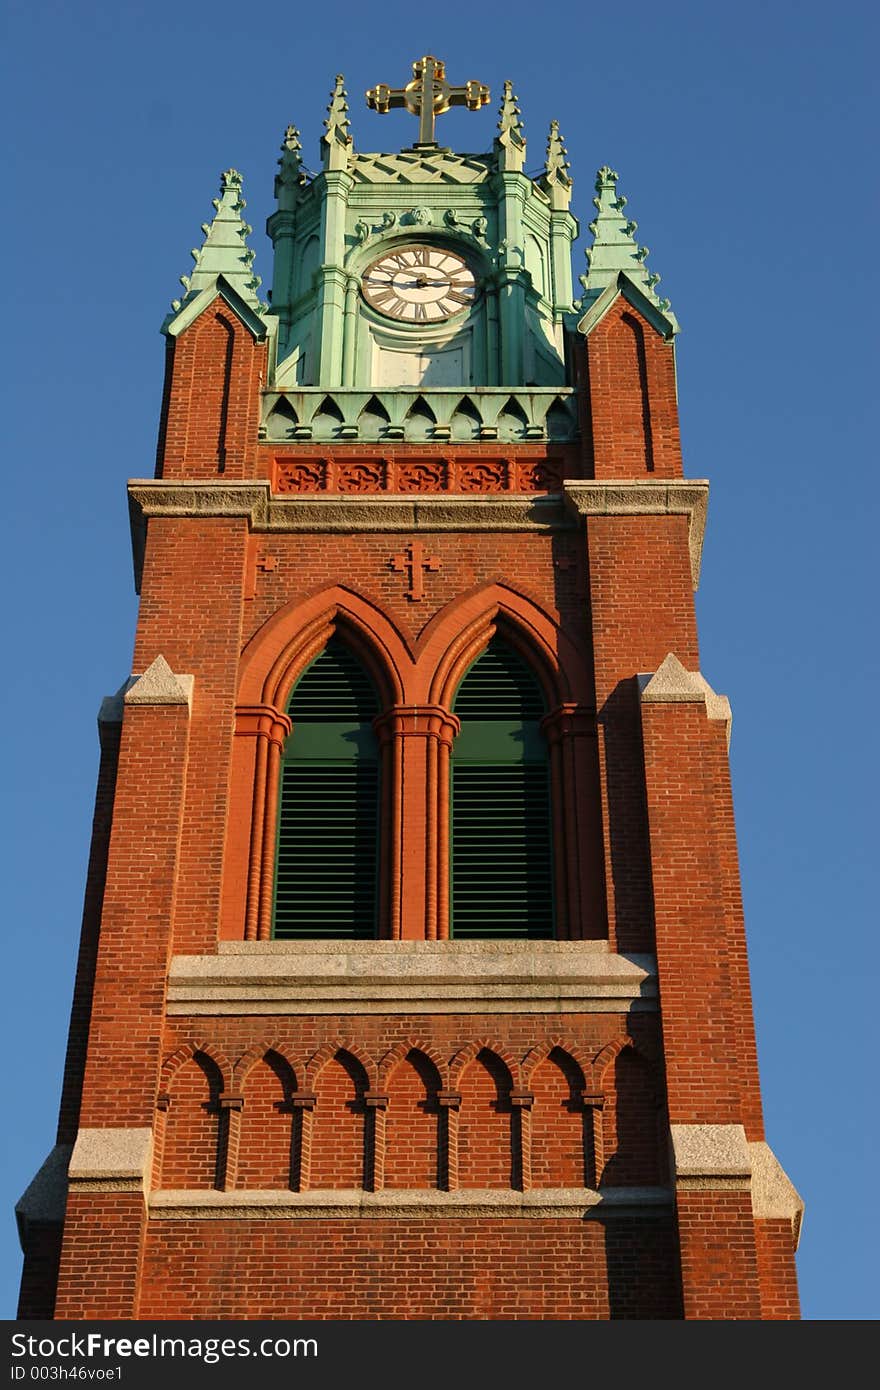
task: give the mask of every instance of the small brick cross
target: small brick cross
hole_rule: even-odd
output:
[[[397,572],[409,571],[410,585],[406,596],[412,601],[420,601],[424,596],[423,571],[437,572],[441,567],[441,562],[437,556],[424,557],[424,548],[421,541],[417,540],[407,544],[405,553],[392,556],[389,561],[390,568]]]
[[[264,573],[271,572],[277,569],[278,561],[276,557],[271,555],[262,555],[257,558],[255,564],[256,568],[262,570]]]

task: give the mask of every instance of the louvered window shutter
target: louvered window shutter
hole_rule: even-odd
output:
[[[379,711],[377,693],[362,666],[345,646],[334,638],[299,679],[288,706],[293,726],[282,761],[275,890],[274,934],[276,938],[374,938],[377,934],[377,875],[379,819],[379,752],[371,721]]]
[[[495,638],[464,675],[452,706],[461,721],[461,730],[454,743],[452,765],[452,837],[451,860],[452,935],[459,938],[513,937],[544,938],[553,937],[553,886],[549,774],[546,741],[538,724],[546,710],[542,692],[533,674],[513,650]]]

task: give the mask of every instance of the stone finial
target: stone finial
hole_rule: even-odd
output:
[[[542,186],[551,198],[551,204],[554,209],[567,209],[570,202],[572,182],[569,172],[569,163],[565,146],[559,131],[558,120],[551,121],[548,137],[544,172],[540,180]]]
[[[592,245],[585,251],[589,270],[580,279],[585,291],[581,307],[588,309],[609,285],[616,282],[621,271],[625,272],[633,282],[670,323],[672,333],[678,332],[678,324],[671,312],[669,299],[660,299],[655,289],[660,277],[656,272],[649,272],[645,264],[649,253],[647,247],[638,244],[635,238],[637,223],[623,214],[628,200],[617,192],[618,173],[607,164],[598,170],[595,184],[596,194],[593,200],[597,215],[589,225],[593,238]]]
[[[275,197],[282,209],[288,210],[296,205],[299,192],[306,184],[306,176],[302,167],[302,149],[299,130],[291,124],[287,126],[281,148],[281,157],[278,161],[279,171],[275,179]]]
[[[524,166],[526,146],[520,109],[511,81],[506,80],[503,85],[503,93],[499,114],[498,129],[500,133],[496,139],[499,169],[509,171],[521,171]]]
[[[248,235],[254,230],[241,216],[246,206],[242,193],[242,176],[236,169],[227,169],[221,175],[220,197],[212,200],[215,213],[212,223],[202,223],[203,243],[190,251],[195,265],[191,273],[180,277],[185,293],[183,297],[172,301],[172,310],[176,313],[201,291],[215,286],[219,276],[223,275],[247,304],[258,313],[261,307],[256,292],[261,282],[251,269],[255,254],[246,244]]]
[[[324,122],[325,132],[321,139],[321,151],[324,168],[334,170],[347,168],[349,157],[353,147],[353,142],[350,132],[349,109],[343,75],[337,74],[329,105],[327,118]]]

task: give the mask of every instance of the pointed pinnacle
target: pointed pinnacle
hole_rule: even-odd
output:
[[[299,130],[290,123],[285,130],[281,150],[281,156],[278,161],[279,171],[275,179],[274,192],[280,206],[287,208],[295,206],[297,199],[297,190],[306,183],[306,176],[302,167],[302,150]]]
[[[520,108],[510,80],[505,80],[503,87],[503,94],[499,114],[498,128],[502,138],[508,134],[519,141],[523,139],[522,135],[523,125]]]
[[[188,297],[216,285],[219,276],[223,276],[254,309],[259,306],[250,284],[252,273],[251,267],[255,254],[245,243],[252,228],[240,216],[246,204],[242,194],[242,176],[237,170],[229,169],[221,174],[221,196],[212,200],[216,215],[211,222],[202,224],[203,243],[190,251],[195,265],[190,275],[179,277]]]
[[[290,124],[285,128],[284,139],[281,148],[284,151],[293,152],[301,150],[300,132],[294,125]]]
[[[328,116],[324,123],[328,139],[334,136],[344,143],[348,143],[351,138],[349,134],[349,110],[343,75],[337,74],[328,109]]]
[[[566,149],[559,131],[559,123],[555,119],[551,121],[548,137],[545,164],[546,177],[549,182],[562,182],[568,187],[571,183],[571,178],[568,172],[569,166]]]
[[[597,195],[593,200],[598,214],[590,224],[594,242],[587,250],[588,273],[586,277],[584,305],[591,303],[624,272],[630,279],[674,323],[673,332],[677,332],[674,316],[669,313],[668,301],[661,301],[654,291],[660,276],[647,270],[648,248],[635,242],[636,221],[624,216],[627,199],[617,192],[618,173],[606,165],[598,171],[595,186]]]

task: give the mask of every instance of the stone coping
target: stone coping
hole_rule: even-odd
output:
[[[319,941],[221,942],[217,955],[176,955],[171,962],[167,1004],[168,1015],[243,1014],[408,1014],[614,1012],[657,1008],[656,963],[653,955],[619,955],[609,950],[607,941],[507,941]]]
[[[357,1189],[317,1189],[301,1193],[257,1190],[216,1191],[210,1190],[157,1190],[149,1195],[149,1214],[151,1219],[277,1220],[281,1219],[374,1218],[443,1218],[480,1217],[581,1219],[597,1210],[671,1207],[674,1193],[667,1187],[619,1187],[597,1190],[581,1188],[533,1189],[525,1192],[502,1189],[460,1189],[453,1192],[424,1189],[384,1189],[376,1193]]]

